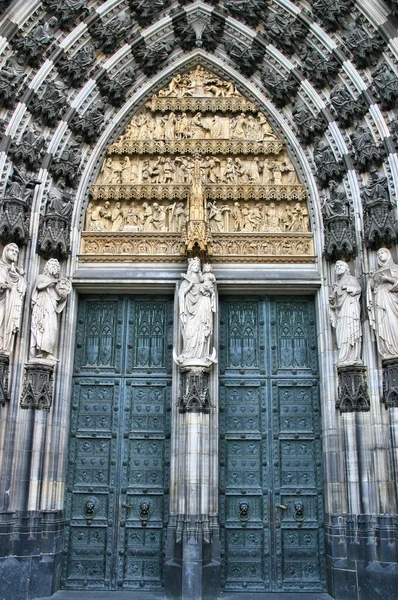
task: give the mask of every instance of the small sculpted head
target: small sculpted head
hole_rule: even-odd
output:
[[[14,243],[9,243],[11,244],[6,245],[3,251],[3,259],[6,262],[12,263],[16,263],[18,259],[19,254],[19,250],[18,246]]]
[[[390,251],[386,248],[380,248],[377,253],[377,257],[379,266],[381,266],[385,265],[391,261],[392,261],[392,259]]]
[[[349,273],[349,268],[347,263],[341,260],[340,260],[335,263],[335,271],[336,275],[340,276],[340,277],[344,275],[345,273]]]
[[[53,258],[48,260],[44,268],[44,273],[45,275],[49,275],[53,277],[58,277],[60,272],[60,264],[58,260]]]

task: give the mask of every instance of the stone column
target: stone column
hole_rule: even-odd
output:
[[[167,598],[200,599],[216,599],[220,590],[220,557],[218,511],[218,369],[215,349],[217,336],[217,300],[214,275],[212,280],[206,280],[205,269],[202,276],[198,259],[192,259],[186,276],[177,290],[175,320],[175,341],[173,387],[172,450],[171,471],[170,518],[167,535],[166,564],[166,594]]]

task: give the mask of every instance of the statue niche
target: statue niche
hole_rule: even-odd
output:
[[[314,260],[312,236],[310,232],[305,189],[299,182],[295,169],[283,144],[260,109],[241,95],[234,84],[198,66],[193,71],[178,74],[133,117],[121,136],[109,147],[96,183],[92,186],[83,235],[81,260],[112,261],[143,261],[167,261],[181,262],[192,256],[210,257],[214,262],[227,262],[232,252],[240,262],[310,262]],[[200,212],[191,209],[200,202]]]

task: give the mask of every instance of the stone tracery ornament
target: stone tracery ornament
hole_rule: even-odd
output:
[[[30,213],[32,197],[35,185],[42,182],[33,178],[21,164],[18,169],[14,164],[12,175],[7,183],[4,197],[0,201],[0,241],[4,244],[11,242],[15,242],[22,245],[26,245],[29,237],[29,229]]]
[[[364,240],[366,246],[376,249],[384,244],[389,245],[398,239],[398,223],[396,217],[396,208],[391,201],[390,196],[387,177],[380,174],[375,167],[370,169],[371,178],[367,185],[363,188],[362,195],[364,210]]]
[[[350,204],[345,192],[333,179],[329,184],[329,198],[325,198],[322,210],[325,227],[325,240],[324,255],[327,260],[335,260],[341,258],[349,261],[356,253],[356,245],[355,230],[350,208]]]

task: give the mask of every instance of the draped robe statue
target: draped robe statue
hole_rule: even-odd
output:
[[[22,270],[16,265],[19,254],[19,249],[16,244],[10,243],[4,247],[0,261],[0,353],[5,354],[10,354],[13,344],[14,336],[19,329],[23,301],[27,285]]]
[[[43,274],[39,275],[32,296],[32,310],[31,333],[30,358],[35,359],[35,358],[54,361],[54,352],[56,347],[58,335],[58,316],[62,311],[66,303],[67,297],[71,290],[71,285],[69,280],[59,278],[60,268],[58,260],[54,259],[50,259],[45,265]]]
[[[394,263],[389,249],[382,248],[377,251],[377,256],[379,268],[373,274],[369,282],[368,289],[368,309],[371,324],[375,330],[377,342],[378,350],[382,358],[398,357],[398,265]]]
[[[202,275],[199,258],[189,259],[187,274],[182,274],[182,281],[179,292],[179,308],[183,345],[181,354],[175,357],[175,361],[181,366],[209,366],[216,361],[216,354],[213,344],[213,323],[216,310],[215,293],[215,278],[211,271],[210,265],[205,265]]]
[[[337,261],[335,265],[335,271],[337,278],[336,282],[333,287],[333,292],[329,299],[330,303],[330,313],[332,325],[336,332],[336,336],[339,353],[337,365],[344,366],[358,364],[362,364],[361,353],[362,331],[360,317],[360,306],[359,302],[361,294],[361,288],[357,279],[350,274],[348,265],[343,261]]]

